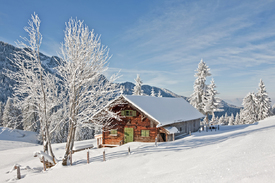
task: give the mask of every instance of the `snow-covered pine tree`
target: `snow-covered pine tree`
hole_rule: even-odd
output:
[[[271,115],[271,101],[267,94],[265,86],[261,78],[259,85],[258,93],[256,94],[257,102],[257,118],[258,120],[262,120]]]
[[[234,125],[239,125],[240,123],[240,116],[238,112],[235,117],[235,120]]]
[[[231,115],[229,118],[229,124],[227,125],[234,125],[234,114],[232,112]]]
[[[204,107],[203,109],[205,114],[215,115],[214,114],[215,111],[220,111],[221,106],[220,105],[220,99],[215,96],[219,93],[215,90],[216,86],[214,82],[214,80],[212,77],[211,83],[210,85],[206,87],[206,93],[204,99],[206,101],[202,101],[204,102]]]
[[[274,116],[275,114],[275,103],[272,107],[272,112]]]
[[[244,116],[243,109],[240,109],[239,116],[239,122],[240,126],[241,124],[245,124],[244,121]]]
[[[133,90],[133,95],[143,95],[143,90],[141,89],[142,87],[142,82],[140,78],[139,74],[137,74],[137,78],[134,80],[136,81],[135,86]]]
[[[214,125],[215,123],[216,125],[216,118],[214,113],[213,112],[212,117],[210,123]]]
[[[227,112],[226,112],[223,120],[225,125],[228,125],[229,120]]]
[[[159,89],[158,96],[156,97],[162,97],[161,92]]]
[[[222,115],[219,119],[218,123],[219,125],[223,125],[224,123],[224,117]]]
[[[69,154],[73,147],[76,133],[76,127],[81,126],[88,123],[94,114],[105,106],[109,101],[122,92],[113,83],[117,76],[117,75],[112,76],[109,82],[102,78],[102,73],[108,69],[107,64],[110,58],[109,56],[107,47],[103,46],[100,41],[99,36],[95,35],[94,32],[89,30],[88,26],[84,25],[83,21],[71,18],[67,24],[66,22],[64,42],[61,47],[62,58],[64,63],[59,65],[57,69],[58,73],[63,79],[65,90],[68,93],[66,101],[65,112],[67,115],[69,125],[68,126],[69,129],[68,134],[65,151],[62,161],[62,165],[67,165],[67,161]],[[114,118],[119,119],[117,115],[107,110],[105,115],[101,118]],[[95,120],[92,121],[103,121],[99,119]]]
[[[190,104],[196,108],[198,110],[205,115],[206,115],[206,120],[208,124],[208,116],[206,112],[204,110],[207,100],[206,98],[207,96],[206,92],[207,86],[205,82],[206,82],[206,77],[211,75],[210,70],[206,64],[202,59],[198,65],[197,72],[194,76],[198,78],[195,80],[194,87],[194,91],[190,97],[189,102],[190,100]]]
[[[0,100],[0,126],[3,126],[3,121],[2,118],[3,120],[3,115],[4,107],[2,102]]]
[[[39,124],[39,119],[37,113],[35,112],[35,108],[36,107],[32,106],[32,102],[26,102],[24,106],[23,105],[22,114],[23,118],[22,120],[23,128],[26,132],[27,131],[39,132],[40,125]]]
[[[257,105],[255,99],[256,97],[254,93],[248,93],[248,95],[243,99],[243,103],[241,104],[245,107],[244,108],[242,112],[242,114],[243,122],[246,124],[251,124],[255,122],[256,122],[257,118],[256,114],[257,112]]]
[[[13,100],[10,98],[8,98],[8,99],[5,106],[3,113],[3,125],[4,127],[15,128],[15,120],[14,115],[15,111],[14,113]]]
[[[151,95],[152,96],[156,97],[155,96],[155,92],[153,87],[152,86]]]

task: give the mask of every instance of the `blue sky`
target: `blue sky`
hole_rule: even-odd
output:
[[[232,100],[236,98],[242,98],[249,92],[257,91],[259,80],[263,79],[268,93],[274,103],[275,97],[275,2],[270,0],[256,1],[251,0],[235,1],[203,0],[199,1],[193,0],[152,0],[148,1],[126,0],[119,0],[85,1],[81,0],[75,1],[70,0],[58,1],[26,0],[22,1],[16,0],[0,0],[0,40],[12,44],[21,36],[27,36],[23,29],[33,12],[37,13],[41,20],[41,32],[43,36],[41,51],[49,56],[56,55],[63,40],[65,24],[71,17],[83,20],[90,29],[94,29],[95,33],[101,35],[101,42],[109,48],[112,55],[109,65],[108,76],[121,70],[122,77],[117,82],[133,81],[139,73],[144,84],[168,89],[178,94],[190,96],[193,90],[194,76],[198,64],[202,58],[211,69],[212,76],[207,79],[208,84],[214,78],[219,95],[223,99]]]

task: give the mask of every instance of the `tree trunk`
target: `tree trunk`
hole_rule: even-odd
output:
[[[52,149],[50,136],[49,133],[48,126],[46,129],[46,133],[47,141],[50,153],[53,159],[54,165],[55,163],[56,165],[55,156]]]
[[[74,138],[75,128],[73,124],[74,123],[71,123],[70,130],[68,134],[68,136],[66,146],[65,152],[64,156],[62,160],[62,165],[65,166],[67,165],[67,161],[69,154],[73,147],[74,142]]]
[[[209,124],[208,113],[206,113],[206,125],[209,126]]]

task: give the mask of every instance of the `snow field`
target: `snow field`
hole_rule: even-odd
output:
[[[171,142],[159,143],[157,148],[153,143],[143,143],[137,142],[129,143],[119,147],[114,148],[110,148],[94,149],[90,150],[90,164],[86,164],[86,159],[87,151],[85,150],[73,154],[73,166],[62,167],[61,163],[43,173],[43,168],[38,159],[33,157],[33,152],[42,149],[42,146],[34,146],[3,150],[0,151],[1,162],[0,167],[0,182],[15,181],[16,171],[6,174],[16,162],[24,167],[28,166],[32,169],[22,170],[22,178],[19,182],[26,182],[30,183],[39,182],[106,182],[155,182],[274,182],[275,178],[275,117],[271,117],[252,125],[221,126],[220,131],[198,132],[194,133],[190,136]],[[63,156],[65,144],[54,144],[53,147],[57,158],[59,159]],[[102,152],[105,149],[106,153],[106,161],[102,162]],[[128,149],[129,145],[131,149],[131,155],[128,155]],[[90,140],[94,145],[96,141]]]

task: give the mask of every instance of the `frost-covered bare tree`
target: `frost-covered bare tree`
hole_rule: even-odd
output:
[[[133,90],[133,95],[143,95],[143,90],[141,89],[142,85],[142,82],[140,78],[139,74],[138,74],[136,79],[134,80],[136,81],[135,86]]]
[[[43,142],[44,151],[49,152],[52,157],[54,162],[56,161],[51,145],[51,138],[49,129],[52,124],[50,123],[56,122],[53,115],[51,115],[53,110],[58,106],[60,102],[57,98],[63,98],[57,95],[59,95],[58,89],[61,89],[55,85],[57,82],[55,77],[45,71],[42,65],[40,58],[40,46],[42,42],[42,36],[40,32],[40,24],[41,22],[37,14],[34,13],[28,23],[29,26],[23,29],[29,34],[29,38],[22,37],[23,41],[17,41],[17,46],[21,48],[20,50],[15,52],[13,61],[11,60],[13,64],[15,64],[18,69],[16,72],[8,71],[8,76],[14,79],[18,84],[14,87],[15,94],[16,104],[24,110],[28,109],[24,114],[26,118],[27,118],[34,114],[37,114],[41,127],[40,132],[42,136]]]
[[[64,42],[61,47],[61,56],[64,62],[58,66],[58,72],[64,80],[65,91],[68,93],[66,100],[67,102],[65,107],[68,118],[68,133],[65,151],[62,161],[62,165],[67,165],[68,156],[73,147],[76,134],[76,129],[89,126],[90,119],[97,111],[107,104],[110,99],[114,98],[115,94],[120,91],[113,83],[117,76],[116,75],[111,77],[109,83],[101,74],[108,69],[107,64],[109,60],[108,50],[107,47],[103,46],[100,41],[100,37],[94,34],[94,32],[89,30],[88,26],[84,25],[83,21],[71,18],[68,23],[66,23]],[[107,115],[103,116],[107,118]]]
[[[271,115],[272,114],[271,107],[271,101],[267,94],[265,86],[261,78],[259,85],[258,93],[256,94],[257,102],[257,116],[258,120],[261,120]]]

